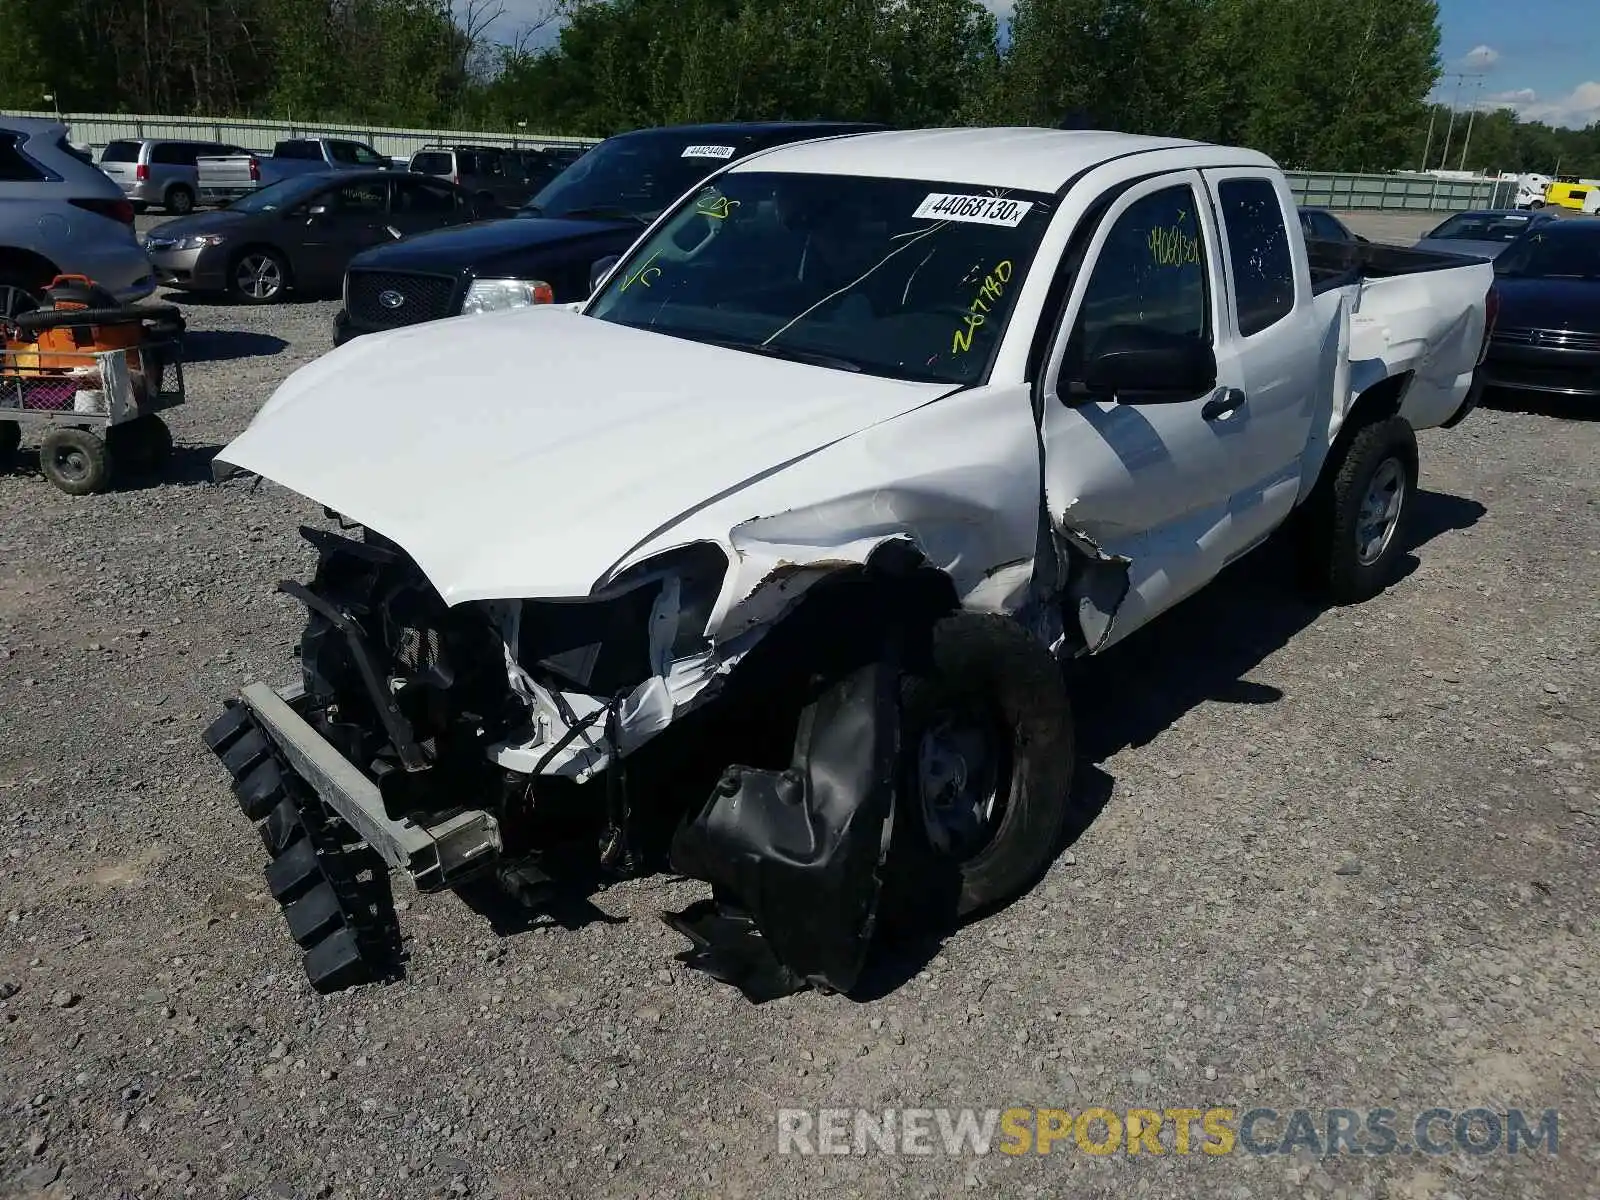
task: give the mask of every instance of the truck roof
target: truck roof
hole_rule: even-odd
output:
[[[814,142],[785,145],[750,156],[731,168],[735,171],[776,171],[951,181],[1052,193],[1085,171],[1120,158],[1160,150],[1187,149],[1199,152],[1186,166],[1231,165],[1274,168],[1272,160],[1254,151],[1220,148],[1196,141],[1087,130],[1024,128],[964,128],[875,132]]]

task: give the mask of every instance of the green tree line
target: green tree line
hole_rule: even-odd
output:
[[[515,34],[490,0],[0,0],[0,106],[38,108],[49,91],[64,111],[128,111],[603,135],[642,125],[708,120],[823,117],[874,120],[902,127],[975,123],[1053,125],[1061,122],[1251,145],[1291,168],[1379,170],[1440,164],[1448,115],[1432,113],[1426,99],[1439,74],[1437,0],[1019,0],[1006,30],[975,0],[550,0],[561,29],[553,44],[539,49]],[[1574,131],[1519,121],[1508,111],[1475,117],[1469,166],[1600,174],[1600,127]],[[1466,130],[1460,114],[1450,153],[1456,167]]]

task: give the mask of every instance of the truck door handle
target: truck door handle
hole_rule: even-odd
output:
[[[1201,414],[1203,419],[1209,422],[1217,420],[1236,411],[1244,406],[1247,399],[1246,394],[1241,388],[1224,388],[1205,403]]]

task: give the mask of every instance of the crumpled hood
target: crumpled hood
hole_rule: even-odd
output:
[[[655,539],[689,513],[832,443],[950,392],[951,385],[905,382],[768,358],[625,327],[554,307],[446,320],[357,339],[293,374],[216,460],[288,487],[394,540],[409,553],[447,601],[586,595],[642,542]]]

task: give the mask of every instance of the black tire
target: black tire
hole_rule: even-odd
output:
[[[44,301],[44,290],[49,278],[40,279],[16,270],[0,269],[0,320],[10,319],[36,308]]]
[[[40,450],[40,464],[45,477],[63,493],[79,496],[102,491],[109,485],[111,472],[111,456],[105,441],[87,430],[75,428],[54,428],[43,437]]]
[[[268,247],[252,246],[240,251],[230,263],[227,280],[228,295],[237,301],[249,304],[266,304],[282,301],[290,285],[288,265],[282,254]],[[253,288],[246,280],[247,276],[257,277],[258,282]],[[252,264],[263,264],[259,269],[252,269]]]
[[[195,205],[195,193],[185,185],[179,184],[170,188],[166,194],[164,206],[171,215],[187,215],[193,212]]]
[[[146,473],[158,470],[169,461],[173,450],[173,441],[170,429],[158,415],[150,414],[111,428],[108,432],[113,454],[119,469],[137,473]]]
[[[894,894],[886,914],[896,924],[920,907],[925,919],[958,918],[1014,898],[1033,885],[1055,854],[1069,807],[1075,760],[1074,719],[1060,667],[1048,650],[1017,622],[998,615],[957,613],[939,620],[932,632],[930,660],[925,669],[906,678],[902,694],[902,779],[890,876]],[[965,840],[951,836],[948,824],[932,814],[951,811],[926,794],[925,737],[941,738],[942,715],[950,712],[987,726],[999,768],[994,775],[994,811],[990,821]]]
[[[131,202],[132,211],[137,215],[142,215],[148,211],[150,205],[146,202],[139,201]]]
[[[13,421],[0,421],[0,473],[12,469],[21,439],[21,432],[19,424]]]
[[[1394,417],[1362,426],[1335,448],[1303,513],[1301,548],[1307,580],[1326,600],[1339,605],[1362,602],[1380,593],[1394,578],[1398,561],[1406,551],[1405,527],[1414,504],[1418,473],[1418,453],[1414,431],[1403,418]],[[1378,521],[1374,504],[1378,492],[1392,496],[1398,506],[1392,517]],[[1391,477],[1396,482],[1393,489],[1382,486]]]

